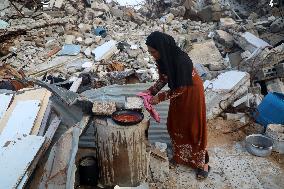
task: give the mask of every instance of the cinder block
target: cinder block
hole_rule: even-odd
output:
[[[93,107],[92,110],[94,114],[99,115],[112,115],[112,113],[116,111],[116,103],[111,101],[96,101],[93,103]]]

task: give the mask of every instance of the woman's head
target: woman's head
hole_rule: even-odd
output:
[[[148,47],[148,51],[154,58],[157,61],[164,58],[166,57],[160,57],[163,55],[163,51],[164,51],[171,48],[172,46],[176,46],[174,39],[170,36],[166,34],[161,32],[160,32],[157,31],[153,32],[147,37],[146,44]]]

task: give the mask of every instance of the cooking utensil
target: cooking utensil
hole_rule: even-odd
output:
[[[120,125],[127,126],[134,125],[140,123],[144,118],[143,112],[142,114],[141,112],[134,110],[117,110],[112,114],[112,118],[114,122]]]

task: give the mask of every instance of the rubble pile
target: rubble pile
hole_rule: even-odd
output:
[[[131,5],[113,0],[51,0],[47,1],[39,0],[2,0],[0,6],[0,89],[15,91],[30,87],[45,86],[50,89],[56,89],[58,93],[66,94],[72,91],[65,97],[71,99],[72,95],[81,95],[86,91],[116,84],[121,85],[128,84],[153,82],[159,78],[158,72],[155,62],[150,55],[145,44],[146,37],[153,31],[161,31],[173,36],[181,49],[188,53],[197,71],[202,78],[204,82],[208,120],[221,116],[229,120],[238,120],[245,125],[259,118],[253,113],[263,101],[264,96],[271,92],[283,95],[284,91],[284,4],[279,3],[272,6],[265,0],[242,1],[238,0],[147,0]],[[150,168],[157,171],[157,175],[152,175],[152,182],[165,182],[168,175],[168,159],[166,155],[152,150],[151,155],[152,161]],[[114,101],[103,102],[92,102],[92,113],[105,112],[101,115],[110,115],[117,108]],[[75,133],[78,139],[87,124],[86,119],[84,125],[77,130],[72,129],[65,133],[66,137]],[[43,142],[41,137],[31,137],[30,132],[26,132],[28,140],[40,140],[42,145],[49,146],[51,141]],[[57,128],[61,120],[60,116],[55,113],[54,123],[47,123]],[[4,114],[10,102],[10,93],[2,96],[8,99],[4,109],[0,113]],[[24,97],[30,100],[29,106],[39,106],[40,102],[31,102],[32,98]],[[63,136],[57,143],[65,143]],[[51,139],[56,131],[50,131]],[[160,167],[157,162],[163,159]],[[53,151],[55,157],[55,151],[60,150],[59,147]],[[268,124],[284,124],[272,122]],[[33,170],[29,170],[28,177]],[[44,120],[43,116],[38,119]],[[48,109],[47,103],[44,107]]]

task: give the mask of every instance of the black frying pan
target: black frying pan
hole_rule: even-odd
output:
[[[112,118],[114,122],[120,125],[127,126],[134,125],[140,123],[144,118],[143,112],[142,114],[141,112],[134,110],[117,110],[119,111],[115,111],[112,115]],[[120,115],[128,115],[136,117],[137,118],[133,121],[122,121],[118,119],[117,120],[118,116],[122,116]]]

